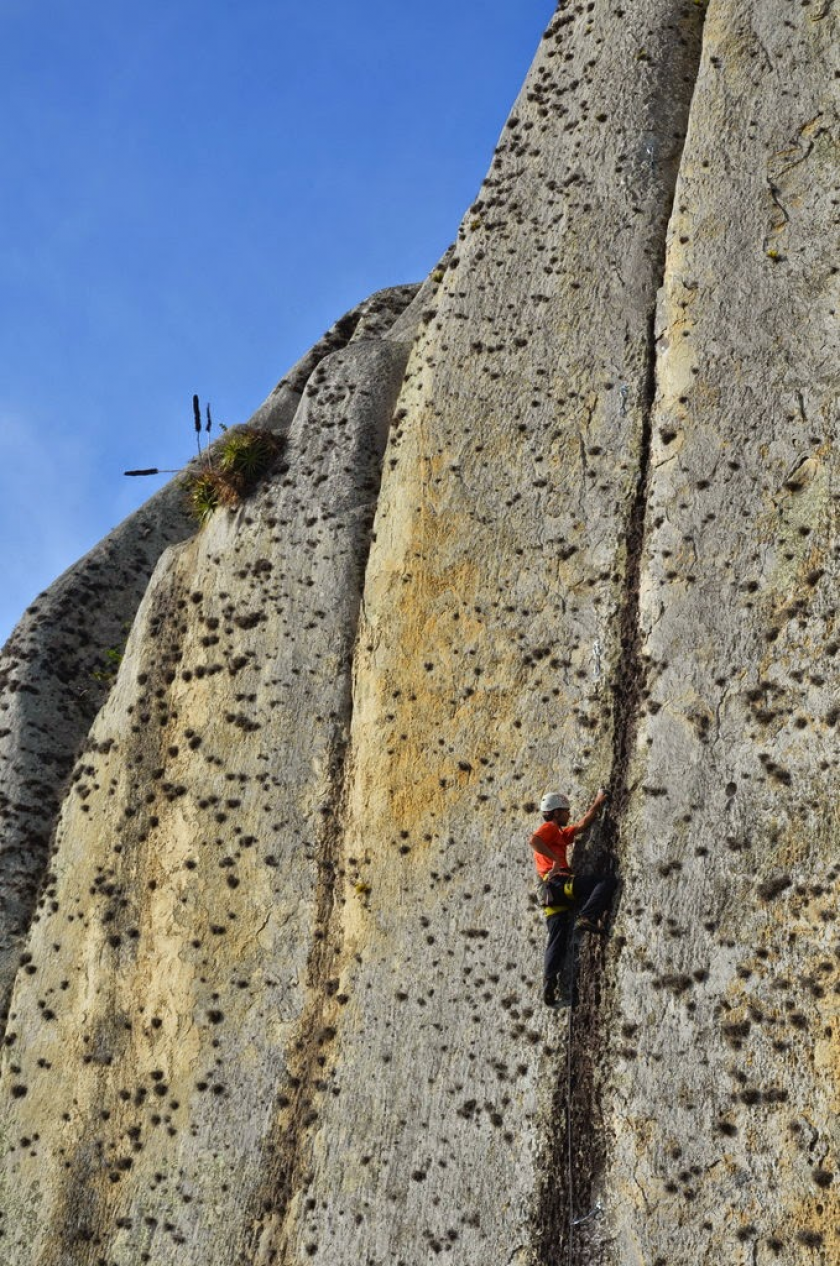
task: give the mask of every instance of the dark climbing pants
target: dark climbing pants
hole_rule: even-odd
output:
[[[617,884],[613,877],[604,875],[580,876],[575,875],[572,879],[572,892],[568,893],[568,877],[564,876],[553,882],[558,885],[556,905],[566,904],[568,908],[546,917],[547,937],[544,962],[544,981],[546,986],[557,979],[563,968],[574,919],[580,916],[596,921],[608,906]],[[541,895],[544,903],[549,904],[546,900],[553,889],[545,885]]]
[[[547,916],[546,925],[548,938],[546,943],[544,963],[544,986],[549,987],[564,976],[568,961],[567,954],[573,928],[574,915],[571,910]]]
[[[576,917],[589,919],[596,921],[607,909],[616,887],[616,880],[611,876],[600,875],[588,876],[573,876],[573,899]]]

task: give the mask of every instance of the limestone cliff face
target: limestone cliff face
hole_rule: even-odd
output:
[[[837,589],[836,54],[834,6],[638,0],[631,6],[559,5],[453,251],[422,288],[377,295],[306,357],[256,415],[289,436],[284,462],[249,503],[188,537],[178,511],[130,569],[140,531],[128,520],[112,558],[121,580],[102,624],[83,612],[99,559],[86,560],[39,600],[37,646],[61,645],[78,623],[91,662],[113,641],[115,623],[133,621],[119,677],[97,717],[70,707],[80,669],[51,677],[9,643],[6,950],[17,966],[4,1051],[3,1258],[15,1266],[384,1262],[684,1264],[836,1261],[837,1067]],[[611,937],[582,951],[579,1003],[569,1018],[541,1008],[542,934],[526,844],[541,791],[560,784],[582,810],[598,782],[611,786],[610,808],[582,852],[621,877]],[[34,788],[51,710],[69,718],[45,787]],[[38,872],[43,886],[25,946],[18,944]],[[47,873],[44,840],[58,814]]]
[[[609,1087],[603,1103],[612,1139],[605,1183],[620,1195],[621,1214],[612,1218],[619,1260],[680,1260],[717,1252],[728,1260],[830,1261],[840,1253],[833,1174],[837,1166],[837,897],[838,641],[837,278],[829,190],[837,175],[837,30],[827,6],[709,6],[703,55],[676,192],[657,321],[656,386],[640,603],[640,657],[645,679],[624,837],[622,924],[626,942],[614,961],[616,1011],[608,1042]],[[667,1112],[650,1111],[667,1084]]]
[[[56,581],[27,611],[3,650],[0,662],[0,823],[0,1015],[5,1019],[8,996],[47,860],[51,832],[73,762],[111,683],[108,651],[122,649],[154,567],[165,548],[195,533],[195,523],[188,511],[180,478],[169,484]],[[309,378],[328,355],[346,345],[357,333],[371,335],[394,320],[413,296],[415,287],[400,287],[366,301],[340,319],[281,381],[250,421],[282,435],[287,432]]]

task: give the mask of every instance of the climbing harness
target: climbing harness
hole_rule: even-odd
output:
[[[543,907],[543,913],[547,917],[557,913],[570,913],[574,908],[574,877],[570,871],[560,872],[551,878],[540,881],[540,890],[537,897]]]

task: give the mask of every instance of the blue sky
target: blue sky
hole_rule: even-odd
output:
[[[391,0],[326,0],[309,4],[280,0],[147,0],[143,6],[112,0],[0,0],[0,131],[4,192],[0,205],[0,438],[0,540],[4,561],[0,603],[0,644],[34,596],[155,490],[163,480],[126,480],[121,471],[138,466],[178,467],[193,454],[192,394],[211,402],[215,420],[229,424],[245,420],[292,364],[341,313],[378,288],[423,278],[449,243],[489,164],[495,142],[556,4],[554,0],[430,0],[404,6]]]

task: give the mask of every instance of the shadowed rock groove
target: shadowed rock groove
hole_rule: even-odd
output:
[[[543,1266],[597,1266],[606,1261],[600,1235],[602,1217],[588,1217],[595,1207],[607,1156],[597,1072],[609,1023],[609,1002],[602,989],[609,941],[591,936],[581,946],[576,1006],[569,1014],[569,1052],[563,1058],[548,1118],[556,1125],[545,1154],[544,1177],[539,1199],[536,1245]],[[630,798],[629,771],[637,729],[645,672],[641,656],[639,597],[651,464],[652,414],[656,391],[656,292],[664,281],[668,232],[690,114],[690,97],[681,122],[680,142],[657,239],[661,264],[647,314],[646,368],[641,407],[636,487],[628,512],[625,534],[626,562],[619,622],[619,649],[612,700],[612,753],[609,800],[602,820],[595,827],[588,855],[610,874],[616,873],[621,827]],[[702,51],[703,13],[696,36],[692,83],[696,83]],[[588,1219],[575,1229],[571,1227],[574,1219]]]

